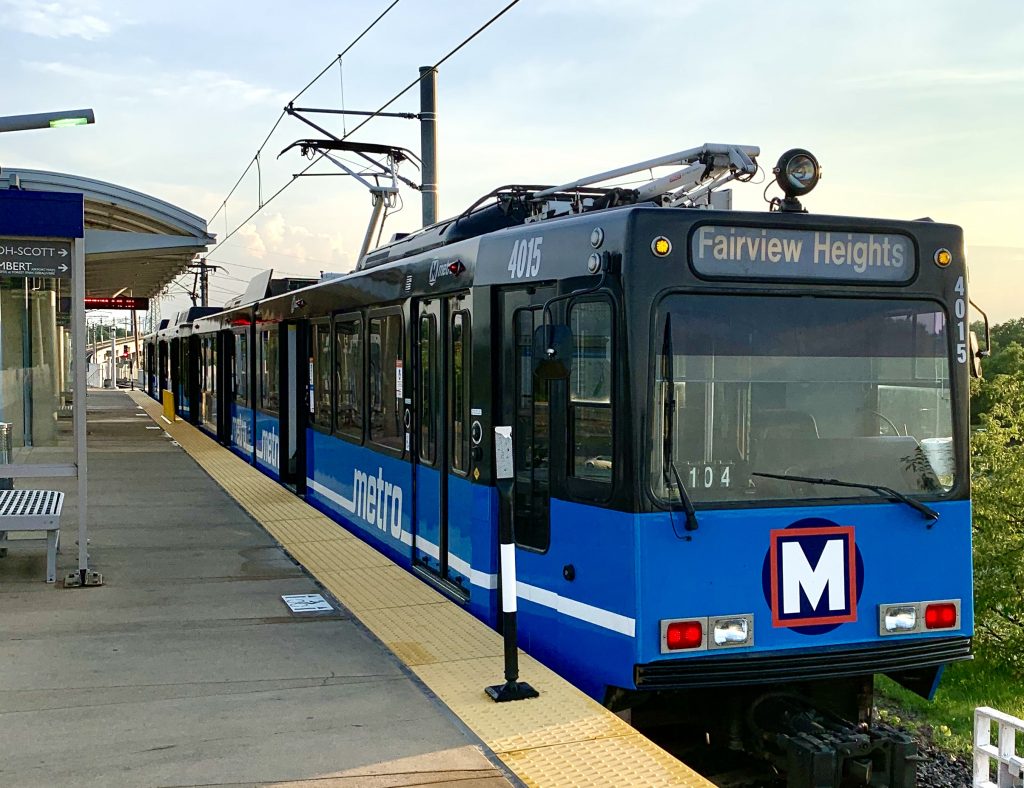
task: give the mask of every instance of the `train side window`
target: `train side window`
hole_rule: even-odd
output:
[[[452,449],[451,458],[451,468],[464,474],[468,469],[469,445],[468,414],[467,410],[469,377],[468,371],[470,340],[470,324],[469,313],[463,310],[452,314],[451,323],[451,434]]]
[[[418,344],[420,356],[419,381],[419,427],[420,431],[419,450],[420,459],[427,463],[433,464],[436,457],[437,432],[436,417],[438,405],[438,376],[435,361],[437,357],[437,323],[434,315],[423,315],[420,319]]]
[[[370,439],[380,445],[401,452],[404,446],[404,430],[402,419],[404,409],[402,399],[403,394],[398,382],[402,373],[402,317],[398,312],[372,318],[369,322],[368,352],[369,356],[369,419]]]
[[[331,382],[332,374],[331,351],[331,326],[326,320],[312,325],[310,335],[312,374],[311,382],[313,387],[310,420],[314,427],[330,432],[332,419],[332,401]]]
[[[263,411],[276,414],[279,410],[280,393],[279,380],[279,339],[277,325],[271,329],[260,331],[259,359],[258,366],[259,408]]]
[[[568,314],[573,336],[573,353],[569,384],[569,420],[572,450],[569,471],[570,476],[586,480],[611,483],[613,470],[612,331],[612,308],[608,301],[574,302]]]
[[[235,394],[235,402],[242,405],[248,405],[248,336],[244,333],[237,333],[235,337],[235,362],[234,366],[235,380],[234,390]]]
[[[362,320],[358,318],[342,318],[335,322],[335,380],[336,394],[335,433],[361,443],[363,436],[363,361]]]

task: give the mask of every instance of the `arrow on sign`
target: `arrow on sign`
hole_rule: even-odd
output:
[[[61,264],[58,269],[62,272],[67,272],[68,268],[65,264]]]
[[[59,249],[58,254],[62,257],[66,257],[68,253],[66,249]]]

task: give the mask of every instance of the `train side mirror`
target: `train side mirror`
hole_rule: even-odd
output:
[[[564,380],[569,378],[573,348],[572,332],[569,326],[546,324],[537,328],[533,337],[533,373],[542,380]]]
[[[980,379],[983,377],[982,358],[990,354],[986,351],[980,350],[980,344],[978,336],[974,330],[969,332],[969,351],[970,371],[973,377]]]

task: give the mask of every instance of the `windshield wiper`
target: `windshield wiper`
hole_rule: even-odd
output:
[[[665,399],[665,433],[663,439],[663,465],[666,488],[670,482],[669,473],[670,468],[674,478],[679,497],[686,516],[686,531],[698,530],[698,523],[695,510],[689,495],[682,482],[673,458],[674,424],[676,409],[674,370],[674,356],[672,355],[671,316],[667,314],[663,343],[664,371],[668,384],[668,392]]]
[[[843,481],[836,479],[807,477],[794,475],[753,472],[749,475],[760,477],[824,485],[863,489],[867,489],[885,497],[893,498],[915,509],[931,521],[928,526],[929,529],[939,517],[939,513],[917,500],[886,486]]]

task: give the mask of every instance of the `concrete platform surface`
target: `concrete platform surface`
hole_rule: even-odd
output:
[[[11,539],[7,558],[0,558],[0,786],[153,786],[277,784],[384,788],[411,785],[501,786],[510,784],[476,739],[396,658],[343,610],[316,617],[294,617],[280,595],[322,592],[250,517],[181,450],[122,393],[91,391],[89,395],[90,561],[107,581],[102,588],[70,589],[45,585],[45,542]],[[77,567],[75,485],[71,479],[18,481],[17,486],[62,489],[66,494],[58,577]]]

